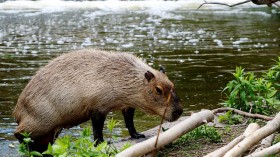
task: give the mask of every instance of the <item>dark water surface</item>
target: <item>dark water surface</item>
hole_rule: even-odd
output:
[[[231,9],[227,8],[209,8],[198,10],[194,7],[180,6],[175,7],[170,5],[177,5],[177,2],[157,2],[163,7],[151,6],[146,8],[139,4],[122,8],[105,9],[107,7],[73,9],[50,7],[28,8],[18,5],[21,9],[12,9],[0,2],[0,128],[0,140],[14,140],[13,134],[16,124],[11,114],[20,93],[35,72],[53,58],[70,50],[79,49],[89,47],[111,50],[124,51],[129,51],[146,60],[148,64],[155,68],[162,64],[167,70],[169,78],[175,82],[177,92],[183,102],[185,116],[190,111],[196,111],[204,108],[211,109],[219,107],[224,96],[221,92],[229,80],[233,79],[230,73],[234,71],[236,66],[242,66],[249,71],[262,72],[274,64],[273,59],[280,55],[280,16],[279,9],[262,7],[253,8],[249,5],[245,7]],[[136,126],[141,132],[159,123],[159,116],[149,116],[141,112],[136,113]],[[121,136],[128,135],[122,124],[115,133]],[[121,120],[120,112],[110,114]],[[78,127],[72,130],[79,130]]]

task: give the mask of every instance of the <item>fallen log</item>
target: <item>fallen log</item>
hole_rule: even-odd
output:
[[[245,117],[255,118],[262,119],[268,121],[273,119],[275,117],[271,117],[259,114],[254,114],[246,112],[236,109],[227,107],[222,107],[224,108],[220,108],[212,110],[213,112],[213,114],[220,113],[220,112],[231,111],[231,110],[236,113],[240,115],[247,116]]]
[[[271,146],[273,141],[275,137],[275,134],[272,134],[268,136],[262,140],[260,145],[253,153],[259,152],[260,151]]]
[[[222,157],[231,149],[240,142],[246,137],[247,137],[255,131],[261,127],[256,123],[251,123],[246,129],[243,134],[237,137],[229,143],[223,147],[220,148],[215,151],[210,153],[203,157]]]
[[[158,140],[157,146],[155,148],[156,136],[153,137],[145,141],[138,143],[116,155],[116,157],[133,157],[138,156],[136,157],[142,156],[160,148],[170,143],[181,136],[199,126],[208,122],[213,121],[214,117],[212,111],[208,110],[203,110],[199,112],[192,114],[190,117],[176,125],[167,130],[167,131],[160,133]]]
[[[280,142],[270,147],[264,149],[260,151],[254,153],[244,157],[261,157],[273,155],[279,153],[280,153]]]
[[[226,153],[224,157],[238,157],[244,154],[245,150],[246,151],[253,146],[266,137],[272,134],[278,130],[280,129],[280,111],[275,117],[274,119],[270,121],[263,127],[259,129],[249,136],[247,137],[233,148],[228,152]]]

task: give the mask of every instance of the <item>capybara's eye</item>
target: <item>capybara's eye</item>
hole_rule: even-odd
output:
[[[162,95],[162,87],[158,86],[157,85],[156,90],[160,95]]]

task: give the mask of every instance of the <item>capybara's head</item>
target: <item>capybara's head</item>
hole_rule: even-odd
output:
[[[183,108],[179,98],[176,93],[174,88],[174,84],[169,80],[163,68],[161,68],[160,71],[147,71],[145,74],[146,82],[147,82],[144,93],[144,96],[147,102],[147,105],[145,105],[145,110],[148,112],[159,115],[168,121],[174,121],[178,119],[181,115],[183,112]]]

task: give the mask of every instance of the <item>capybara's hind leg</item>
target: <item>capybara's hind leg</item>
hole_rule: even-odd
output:
[[[55,135],[53,132],[46,135],[37,137],[36,138],[32,137],[32,133],[31,136],[31,142],[29,142],[27,146],[30,152],[31,151],[37,151],[41,153],[42,153],[46,150],[47,150],[49,142],[51,144],[55,143],[54,142],[54,139]],[[20,133],[18,132],[14,134],[17,139],[18,139],[20,143],[23,143],[24,142],[24,138],[26,138]]]
[[[102,133],[104,125],[105,119],[106,119],[106,115],[104,115],[104,114],[97,111],[96,111],[92,113],[91,118],[93,130],[94,140],[96,141],[95,146],[96,146],[105,140],[103,138],[103,133]]]
[[[37,151],[41,153],[47,150],[49,144],[53,144],[55,139],[55,137],[57,137],[54,132],[50,132],[52,133],[46,134],[46,135],[34,138],[33,144],[32,148],[33,146],[33,150]]]

